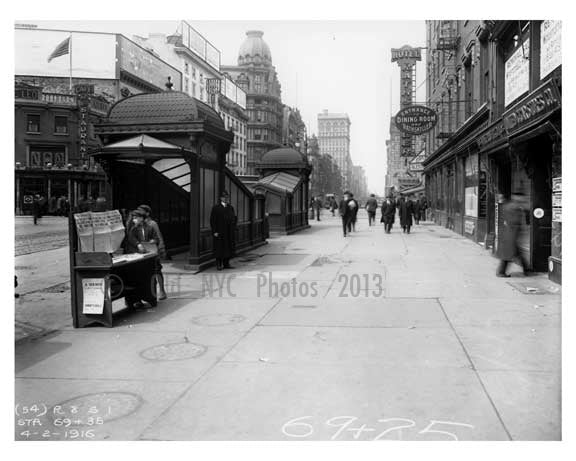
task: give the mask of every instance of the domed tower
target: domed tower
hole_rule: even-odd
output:
[[[238,85],[246,92],[248,121],[247,146],[247,175],[257,175],[256,167],[264,153],[282,146],[283,107],[281,100],[281,88],[276,71],[272,63],[272,56],[269,46],[264,40],[262,31],[252,30],[246,32],[246,37],[239,49],[237,66],[221,66],[221,71],[229,74]]]

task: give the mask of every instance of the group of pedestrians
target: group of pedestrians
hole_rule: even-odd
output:
[[[391,233],[392,228],[395,221],[396,209],[398,211],[400,222],[403,232],[409,234],[414,222],[419,225],[421,219],[425,217],[427,206],[427,201],[422,194],[419,199],[414,199],[413,195],[406,196],[401,193],[399,198],[395,199],[393,195],[389,195],[384,201],[381,208],[381,221],[384,225],[384,229],[386,233]]]

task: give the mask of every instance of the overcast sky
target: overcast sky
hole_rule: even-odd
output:
[[[351,121],[351,155],[353,163],[365,167],[370,191],[383,195],[386,169],[386,155],[385,142],[389,137],[390,115],[396,113],[399,107],[399,67],[390,61],[390,50],[404,45],[425,46],[425,21],[196,21],[187,19],[193,27],[221,51],[221,64],[236,64],[238,51],[247,30],[263,30],[265,42],[269,45],[282,89],[282,102],[299,108],[310,133],[317,133],[317,115],[324,110],[348,113]],[[150,33],[159,32],[170,34],[176,30],[179,21],[83,21],[17,21],[36,24],[44,28],[62,28],[72,30],[112,32],[122,33],[130,38],[134,35],[146,36]],[[425,52],[417,69],[418,101],[425,100],[424,69]]]

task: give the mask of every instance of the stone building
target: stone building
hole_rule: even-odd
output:
[[[342,184],[344,188],[350,187],[352,176],[352,162],[350,154],[350,127],[351,123],[347,114],[343,113],[330,113],[325,109],[322,114],[318,114],[318,141],[321,155],[328,155],[333,158],[342,175]]]
[[[272,63],[272,57],[270,49],[264,40],[262,31],[248,31],[239,51],[237,66],[221,65],[221,71],[229,75],[232,79],[246,94],[246,101],[248,118],[247,145],[247,160],[246,175],[256,175],[256,165],[265,153],[271,150],[282,146],[283,108],[281,100],[281,89],[276,70]]]

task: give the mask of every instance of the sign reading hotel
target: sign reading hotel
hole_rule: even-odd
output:
[[[546,20],[541,23],[540,29],[541,37],[540,64],[540,78],[542,79],[562,64],[561,47],[561,36],[562,22],[560,21]]]
[[[514,52],[508,59],[505,64],[505,107],[513,101],[529,90],[529,61],[530,40],[526,39]]]
[[[421,60],[421,52],[420,48],[413,48],[409,46],[407,46],[397,49],[391,49],[391,61],[394,62],[402,59],[417,60]]]
[[[438,120],[438,116],[436,112],[428,107],[417,105],[412,105],[402,109],[395,115],[395,123],[398,129],[403,133],[414,135],[420,135],[429,131],[435,126]]]

